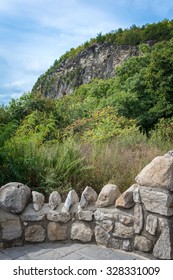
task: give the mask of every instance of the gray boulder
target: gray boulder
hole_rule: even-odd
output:
[[[83,208],[89,205],[89,204],[97,201],[98,196],[94,189],[91,189],[93,188],[87,186],[84,190],[81,196],[80,204],[81,208]]]
[[[7,211],[18,214],[23,212],[29,200],[31,195],[31,191],[29,187],[21,183],[16,182],[12,182],[5,185],[0,188],[0,207]]]
[[[118,198],[116,201],[116,204],[115,202],[116,207],[126,208],[130,208],[134,206],[133,193],[136,188],[136,184],[133,185],[128,189],[120,196]]]
[[[171,191],[173,191],[173,158],[171,154],[167,154],[164,156],[159,156],[155,158],[146,166],[143,169],[135,179],[138,184],[142,186],[151,187],[159,187],[167,189]]]
[[[115,204],[116,199],[121,195],[121,194],[118,187],[116,185],[110,184],[108,184],[104,186],[101,191],[98,197],[96,204],[97,207],[104,207],[109,206]]]

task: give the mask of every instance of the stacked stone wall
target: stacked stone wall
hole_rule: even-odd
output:
[[[56,190],[50,195],[48,203],[44,203],[44,196],[38,192],[32,191],[26,186],[20,183],[10,183],[0,188],[0,248],[23,245],[29,243],[61,241],[67,240],[72,242],[76,240],[89,243],[90,242],[103,246],[128,251],[138,251],[150,253],[156,258],[161,259],[173,259],[173,159],[172,154],[170,152],[163,156],[156,157],[151,163],[147,165],[135,179],[135,184],[131,186],[128,190],[121,194],[119,189],[116,185],[110,184],[105,185],[99,195],[90,187],[85,188],[80,198],[75,190],[71,190],[68,194],[66,199],[63,203],[60,195]]]

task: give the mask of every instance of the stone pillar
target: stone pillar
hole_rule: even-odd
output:
[[[140,244],[145,243],[148,247],[148,251],[152,251],[155,257],[161,259],[173,259],[173,158],[170,152],[167,155],[161,156],[156,157],[153,161],[146,166],[135,179],[138,185],[138,193],[140,197],[140,202],[142,206],[145,218],[143,228],[141,234],[135,237],[135,248],[140,250],[141,246],[142,247],[142,251],[146,251],[146,248]],[[149,242],[142,240],[145,236]]]

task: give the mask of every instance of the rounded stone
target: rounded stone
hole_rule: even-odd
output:
[[[46,234],[45,233],[45,229],[40,225],[30,225],[32,226],[28,226],[25,230],[25,240],[29,242],[43,242],[45,239]]]
[[[72,206],[76,203],[79,202],[79,198],[78,195],[75,190],[71,190],[68,194],[64,204],[65,209],[68,211],[69,211]]]
[[[0,207],[7,211],[14,213],[19,214],[23,212],[29,200],[31,195],[31,191],[29,187],[21,183],[16,182],[12,182],[5,185],[0,188]]]
[[[110,184],[108,184],[104,186],[101,191],[98,197],[98,199],[96,203],[96,206],[99,207],[105,207],[115,204],[116,199],[121,195],[121,194],[118,187],[116,185]]]
[[[61,204],[61,198],[60,194],[56,191],[54,191],[50,194],[49,201],[49,207],[53,210],[54,210],[58,207],[57,206]]]
[[[158,187],[167,189],[171,191],[173,191],[173,157],[169,155],[169,156],[164,155],[166,156],[159,156],[153,159],[148,165],[144,167],[137,177],[135,179],[138,184],[142,186],[151,187]]]
[[[44,199],[44,195],[38,192],[34,191],[32,191],[33,205],[34,210],[37,211],[41,210],[42,206],[43,208],[45,197]]]

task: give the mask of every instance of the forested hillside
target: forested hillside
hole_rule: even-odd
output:
[[[147,24],[141,27],[138,27],[134,25],[129,28],[124,30],[120,29],[111,32],[104,35],[100,32],[95,39],[94,37],[82,45],[65,53],[60,59],[56,60],[52,66],[42,75],[38,79],[33,88],[33,92],[37,93],[39,92],[46,97],[57,98],[73,93],[76,87],[90,82],[96,78],[103,79],[112,78],[114,75],[114,71],[115,67],[122,64],[127,59],[132,56],[138,55],[138,46],[143,43],[147,43],[151,46],[157,42],[171,39],[173,34],[173,21],[165,20],[156,24]]]
[[[98,191],[105,184],[109,182],[117,184],[122,190],[134,183],[134,178],[144,165],[156,155],[161,154],[172,148],[173,132],[173,21],[164,20],[163,22],[139,27],[134,26],[127,30],[120,30],[104,35],[98,34],[97,38],[91,40],[80,47],[72,50],[54,63],[53,67],[65,60],[74,57],[82,49],[96,42],[101,44],[106,41],[122,45],[136,45],[138,49],[138,56],[131,56],[120,65],[116,67],[112,78],[104,79],[94,79],[89,83],[76,87],[72,95],[65,95],[58,99],[45,98],[36,88],[30,93],[25,94],[19,99],[11,101],[9,105],[0,107],[0,185],[13,181],[18,181],[26,184],[33,189],[47,193],[55,189],[63,193],[72,188],[80,192],[87,184]],[[53,70],[50,68],[40,79],[44,79]],[[155,40],[152,44],[146,42]]]

